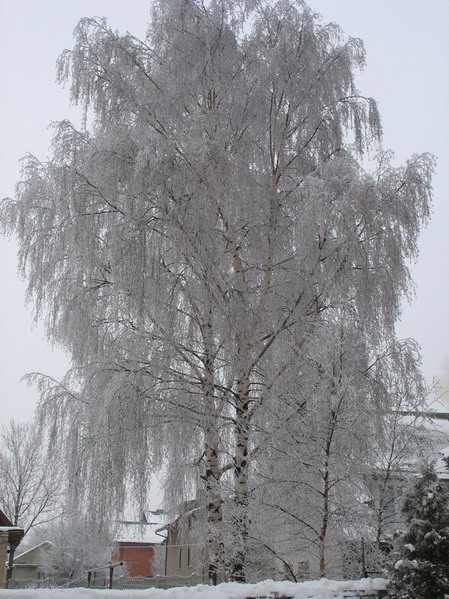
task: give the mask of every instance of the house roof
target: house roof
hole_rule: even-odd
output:
[[[32,547],[16,556],[14,560],[16,566],[17,565],[24,565],[22,564],[16,564],[17,559],[18,560],[23,560],[23,558],[27,558],[31,556],[33,553],[42,548],[44,548],[48,550],[52,548],[53,544],[49,541],[45,541],[33,547]]]
[[[440,456],[440,452],[449,446],[449,414],[445,413],[423,412],[400,412],[403,416],[403,421],[404,430],[407,431],[407,427],[411,426],[409,431],[410,437],[410,443],[408,447],[408,455],[406,461],[410,470],[416,469],[416,464],[423,458],[427,458],[431,460],[438,460]]]
[[[449,412],[424,411],[408,410],[399,411],[400,414],[405,415],[418,416],[426,418],[431,418],[429,419],[434,420],[449,421]]]
[[[164,531],[177,526],[180,521],[193,515],[194,517],[202,508],[197,506],[196,508],[197,500],[192,500],[192,505],[196,506],[186,511],[182,511],[184,506],[185,505],[181,506],[181,514],[174,519],[168,521],[168,519],[164,525],[157,529],[157,533],[158,532]]]
[[[401,419],[399,425],[406,440],[406,444],[402,452],[402,456],[394,468],[395,476],[416,476],[419,471],[419,464],[423,459],[435,463],[435,469],[440,479],[449,480],[449,413],[406,411],[400,411]],[[374,476],[383,472],[383,467],[380,461]]]
[[[13,546],[17,546],[22,539],[25,533],[22,527],[18,527],[13,525],[11,521],[0,508],[0,532],[8,532],[8,543]]]
[[[166,522],[166,518],[163,513],[159,512],[148,512],[149,522],[125,520],[117,521],[114,537],[115,542],[121,543],[161,544],[165,538],[157,533]]]
[[[8,533],[8,544],[11,546],[17,546],[22,539],[24,535],[24,530],[19,527],[10,526],[12,527],[6,526],[0,526],[0,532],[4,532]]]

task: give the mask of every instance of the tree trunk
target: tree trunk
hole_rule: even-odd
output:
[[[6,588],[9,588],[9,582],[12,578],[12,576],[14,565],[14,559],[16,548],[15,544],[14,546],[10,546],[9,554],[8,559],[6,575]]]
[[[206,553],[208,576],[209,581],[214,585],[224,581],[224,563],[222,533],[222,525],[223,521],[222,512],[222,500],[219,486],[221,474],[218,453],[218,446],[217,413],[214,395],[214,366],[213,355],[212,316],[209,312],[209,320],[202,329],[205,351],[204,365],[205,369],[204,392],[207,421],[205,433],[205,446],[204,450],[205,472],[204,476],[206,495],[207,529],[206,538]]]
[[[326,573],[325,546],[329,519],[329,475],[328,464],[326,460],[325,469],[323,479],[323,513],[321,526],[319,540],[319,567],[320,577],[325,577]]]
[[[218,453],[216,447],[216,440],[215,431],[208,428],[206,432],[205,460],[206,468],[205,476],[207,521],[206,548],[208,578],[212,584],[216,585],[224,581],[224,568],[223,543],[220,539],[223,519],[222,514],[222,498],[218,487],[219,485],[220,472],[218,460]]]
[[[18,545],[17,543],[13,545],[10,544],[7,566],[6,575],[6,588],[9,588],[9,582],[12,578],[13,571],[14,565],[14,559],[15,553]],[[18,503],[16,503],[14,509],[14,516],[12,519],[13,526],[19,527],[19,511],[20,509]]]
[[[238,398],[236,408],[236,446],[234,460],[234,483],[235,487],[233,523],[235,548],[231,568],[231,579],[238,582],[245,582],[246,578],[245,571],[249,530],[248,503],[248,464],[249,442],[249,380],[245,375],[238,388]]]
[[[324,450],[323,487],[322,494],[323,502],[323,506],[321,526],[319,538],[319,568],[320,576],[323,577],[326,575],[326,561],[325,556],[326,540],[329,522],[330,498],[330,462],[332,447],[332,442],[337,420],[337,411],[332,409],[329,431]]]

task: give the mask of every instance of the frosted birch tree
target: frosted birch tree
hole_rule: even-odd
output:
[[[223,577],[225,561],[232,578],[244,581],[249,527],[250,476],[257,449],[257,423],[263,422],[265,405],[280,405],[326,315],[351,310],[364,325],[372,355],[393,336],[402,297],[409,289],[408,259],[415,257],[417,236],[429,213],[431,156],[413,156],[404,167],[392,167],[391,156],[380,148],[381,126],[375,102],[357,92],[353,71],[365,64],[362,41],[344,38],[337,25],[324,25],[302,1],[176,0],[155,2],[146,40],[110,31],[105,20],[84,18],[75,29],[75,49],[63,53],[58,63],[59,81],[70,83],[72,101],[85,107],[86,125],[79,131],[69,122],[56,123],[52,159],[46,163],[27,156],[16,199],[3,202],[2,229],[20,239],[20,265],[38,316],[45,316],[48,336],[71,352],[73,368],[63,386],[41,379],[42,408],[67,451],[72,478],[71,495],[100,512],[123,507],[127,482],[132,482],[143,498],[151,468],[166,466],[168,491],[176,496],[199,480],[206,497],[209,576],[215,582]],[[232,542],[223,548],[223,501],[232,513]],[[363,170],[358,161],[368,149],[378,154],[372,174]],[[307,386],[299,392],[308,405],[315,400]]]
[[[284,574],[295,580],[303,576],[334,576],[340,573],[342,550],[352,539],[360,543],[360,538],[384,540],[387,486],[397,473],[397,467],[410,451],[410,439],[406,444],[407,430],[394,431],[394,423],[399,419],[398,406],[414,407],[426,397],[426,388],[417,364],[416,350],[412,342],[401,342],[389,347],[374,357],[362,323],[355,327],[349,312],[331,322],[322,322],[321,335],[317,330],[313,341],[302,354],[303,362],[287,396],[285,385],[282,406],[274,401],[259,432],[261,440],[255,459],[254,490],[259,508],[252,517],[252,533],[276,559]],[[307,564],[306,572],[298,571],[298,563]],[[375,527],[371,509],[367,509],[367,495],[375,516]],[[303,389],[307,390],[307,397],[300,395]]]
[[[381,556],[381,543],[391,537],[401,523],[400,504],[409,473],[420,456],[418,450],[420,432],[422,435],[422,424],[418,416],[426,404],[429,393],[421,376],[414,369],[417,351],[415,344],[409,341],[406,346],[393,347],[384,358],[384,364],[378,363],[375,375],[382,394],[389,396],[388,408],[379,421],[380,431],[372,438],[371,453],[373,457],[373,467],[366,477],[367,503],[372,510],[374,529],[374,537]]]

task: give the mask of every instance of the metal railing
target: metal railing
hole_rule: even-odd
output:
[[[114,569],[117,567],[123,566],[123,562],[121,561],[119,562],[111,562],[103,566],[101,566],[87,570],[87,586],[89,589],[92,585],[92,574],[97,572],[108,571],[109,575],[108,578],[108,582],[107,589],[113,589],[114,577],[113,579]]]

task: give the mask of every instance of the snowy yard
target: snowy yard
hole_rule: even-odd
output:
[[[323,579],[319,581],[312,581],[300,583],[264,581],[254,584],[227,583],[212,587],[205,585],[174,588],[165,590],[159,589],[131,590],[127,591],[113,590],[98,590],[81,588],[77,589],[54,589],[0,590],[0,599],[112,599],[116,598],[125,599],[238,599],[265,597],[288,597],[294,599],[343,599],[345,591],[375,592],[386,589],[387,580],[381,579],[366,579],[358,581],[335,581]],[[357,592],[353,596],[357,597]]]

